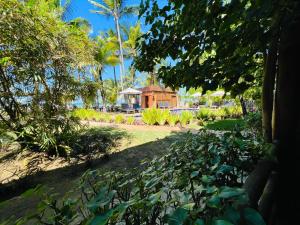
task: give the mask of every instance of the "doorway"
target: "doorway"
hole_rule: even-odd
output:
[[[145,96],[145,108],[149,108],[149,96]]]

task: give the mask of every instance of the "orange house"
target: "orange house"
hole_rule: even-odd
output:
[[[172,108],[177,107],[178,99],[177,93],[169,88],[163,88],[159,86],[148,86],[140,89],[138,90],[142,91],[141,98],[141,108],[152,108],[150,107],[159,108]]]

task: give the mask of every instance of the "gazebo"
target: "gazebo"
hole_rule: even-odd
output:
[[[130,109],[135,110],[140,108],[141,96],[142,92],[138,90],[132,88],[128,88],[120,92],[119,93],[119,94],[124,96],[123,99],[123,103],[121,104],[122,108],[122,110],[124,110],[128,111],[128,109]]]

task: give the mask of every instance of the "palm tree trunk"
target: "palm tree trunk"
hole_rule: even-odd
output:
[[[115,22],[118,39],[119,45],[119,47],[120,52],[119,56],[121,64],[120,65],[120,76],[121,88],[123,91],[123,77],[125,73],[124,62],[123,52],[121,36],[120,32],[119,21],[118,15],[116,15],[114,19],[115,19]]]
[[[118,82],[117,84],[116,71],[115,65],[113,68],[114,74],[114,81],[116,88],[118,84]]]
[[[278,41],[275,37],[272,41],[268,54],[265,57],[265,67],[263,84],[262,93],[262,103],[263,129],[263,133],[264,137],[267,142],[272,142],[272,121],[274,94],[275,76],[276,72],[277,52],[277,47]]]

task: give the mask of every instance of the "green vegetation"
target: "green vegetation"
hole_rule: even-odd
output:
[[[142,113],[142,119],[145,124],[150,125],[164,125],[167,123],[171,126],[175,126],[177,122],[180,122],[181,126],[185,126],[189,123],[190,123],[194,116],[192,112],[187,111],[183,111],[180,115],[176,115],[172,114],[169,110],[152,108],[148,109],[145,109]]]
[[[228,131],[236,129],[237,127],[244,128],[245,126],[245,121],[242,119],[224,119],[226,120],[221,120],[210,122],[208,122],[205,126],[205,128],[212,130],[215,130]]]
[[[142,120],[145,124],[150,125],[155,125],[157,122],[157,112],[162,110],[154,108],[148,108],[150,109],[145,109],[142,113]]]
[[[197,118],[205,121],[212,120],[228,118],[240,118],[242,115],[242,111],[241,107],[237,106],[233,106],[229,107],[225,107],[216,109],[206,108],[201,108],[198,112],[196,116]]]
[[[124,116],[121,114],[119,114],[115,116],[114,121],[114,122],[118,124],[125,123],[125,121],[126,121]]]
[[[171,126],[175,126],[179,121],[179,116],[176,114],[170,114],[167,119],[167,123]]]
[[[244,136],[240,133],[226,133],[222,138],[205,132],[197,134],[187,133],[171,145],[167,154],[161,158],[145,163],[142,171],[138,169],[121,172],[111,171],[107,172],[99,171],[87,171],[82,177],[78,186],[78,191],[82,193],[79,201],[73,200],[68,197],[60,204],[50,195],[44,194],[44,203],[39,206],[36,216],[29,218],[31,223],[39,224],[40,219],[48,223],[59,221],[64,224],[99,224],[118,223],[131,224],[137,221],[141,224],[151,221],[155,224],[165,223],[188,224],[215,224],[219,222],[237,225],[242,218],[249,224],[264,225],[263,220],[254,209],[239,207],[247,203],[246,193],[240,187],[258,159],[264,155],[264,145],[251,137]],[[30,191],[35,194],[42,191]],[[156,213],[152,213],[154,208]]]
[[[130,116],[126,118],[126,123],[130,125],[133,125],[135,122],[135,118],[131,116]]]
[[[192,112],[188,111],[185,111],[181,112],[181,113],[179,117],[179,121],[181,125],[181,126],[185,126],[191,122],[193,118],[194,117]]]

